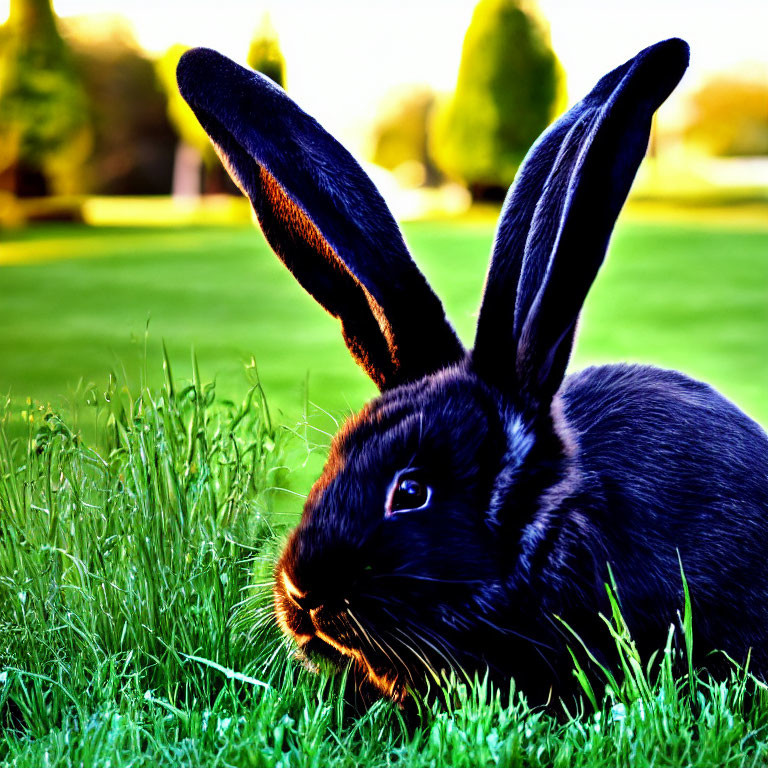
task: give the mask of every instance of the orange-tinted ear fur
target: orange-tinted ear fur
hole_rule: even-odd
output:
[[[411,258],[398,227],[377,189],[349,153],[269,80],[205,48],[186,52],[178,66],[179,89],[211,138],[233,179],[250,199],[267,241],[299,282],[326,310],[341,321],[344,338],[354,358],[382,390],[415,380],[464,359],[464,349],[446,319],[442,305]]]

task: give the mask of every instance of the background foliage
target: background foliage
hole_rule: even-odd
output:
[[[707,152],[719,156],[749,156],[768,155],[768,75],[762,77],[756,76],[719,75],[706,82],[691,98],[691,115],[685,131],[686,138]]]
[[[450,102],[438,116],[432,139],[432,150],[437,164],[449,175],[459,179],[471,188],[475,197],[492,196],[503,197],[528,149],[537,137],[565,105],[564,74],[551,47],[548,28],[531,0],[481,0],[476,7],[465,38],[456,89]]]
[[[92,151],[82,170],[81,182],[77,191],[111,195],[164,194],[170,189],[174,149],[176,141],[174,128],[166,116],[166,97],[156,77],[154,65],[139,48],[129,28],[115,22],[100,30],[98,35],[73,35],[73,57],[88,100],[88,115],[93,137]]]
[[[279,45],[279,39],[268,14],[265,14],[251,41],[247,57],[248,66],[265,75],[282,87],[286,87],[286,62]]]
[[[9,17],[2,35],[2,48],[0,52],[0,185],[20,196],[38,196],[56,192],[68,192],[77,187],[79,167],[90,149],[90,128],[87,118],[87,94],[79,77],[69,49],[59,32],[50,0],[12,0]]]

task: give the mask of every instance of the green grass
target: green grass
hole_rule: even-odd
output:
[[[383,702],[359,718],[340,697],[343,680],[310,674],[295,662],[271,615],[271,571],[274,555],[301,502],[279,488],[301,488],[322,454],[323,435],[295,423],[304,408],[307,373],[310,398],[333,412],[358,406],[374,390],[350,360],[333,321],[301,292],[251,228],[117,229],[51,226],[3,234],[0,275],[0,391],[12,394],[0,417],[0,766],[203,766],[480,766],[756,766],[768,763],[768,696],[741,671],[718,683],[672,663],[671,644],[651,660],[639,658],[617,611],[606,619],[625,672],[586,690],[583,710],[550,714],[532,710],[515,694],[508,704],[482,684],[451,684],[419,723],[406,725],[397,710]],[[589,362],[631,359],[678,367],[713,383],[763,423],[768,423],[768,229],[733,227],[715,220],[697,223],[629,221],[621,226],[583,318],[574,369]],[[465,340],[470,341],[494,225],[484,220],[411,224],[406,236]],[[586,660],[574,637],[575,675]],[[194,345],[205,377],[186,361]],[[258,359],[260,379],[244,366],[253,354]]]
[[[311,674],[292,659],[289,646],[279,635],[271,610],[271,564],[290,519],[273,504],[287,456],[307,449],[303,441],[271,422],[261,388],[255,385],[241,405],[218,398],[214,389],[199,382],[173,387],[170,372],[164,386],[132,397],[113,382],[105,393],[90,393],[85,404],[99,428],[98,449],[79,438],[68,421],[43,406],[2,413],[0,438],[0,764],[28,768],[43,766],[324,766],[605,766],[759,766],[768,760],[768,697],[741,672],[718,684],[689,671],[676,676],[671,641],[653,660],[639,658],[615,602],[605,630],[613,634],[621,663],[618,673],[605,672],[605,686],[585,685],[584,707],[554,714],[531,710],[514,691],[508,702],[480,681],[469,685],[447,680],[441,698],[408,724],[391,704],[381,701],[363,715],[351,710],[341,695],[344,678]],[[22,415],[27,433],[10,439],[6,423]],[[586,658],[574,637],[575,674]],[[685,638],[690,642],[690,613],[685,612]]]
[[[125,366],[132,382],[137,383],[144,358],[145,328],[149,320],[148,360],[151,377],[159,368],[161,340],[165,340],[174,359],[187,360],[190,347],[195,347],[204,375],[217,381],[219,391],[240,399],[246,389],[242,364],[254,355],[273,407],[285,411],[290,422],[300,415],[307,375],[311,400],[334,412],[358,408],[375,390],[349,357],[335,322],[307,296],[269,251],[260,233],[251,226],[176,228],[95,228],[55,225],[3,234],[0,252],[0,302],[0,392],[54,402],[71,393],[81,378],[104,385],[107,370]],[[764,424],[768,422],[768,227],[736,227],[713,216],[693,223],[624,220],[616,233],[607,263],[587,301],[572,369],[595,361],[638,360],[678,368],[711,382]],[[489,218],[470,221],[419,222],[406,226],[406,235],[417,259],[443,299],[463,339],[470,344],[495,223]],[[179,367],[179,373],[189,377],[189,368]]]

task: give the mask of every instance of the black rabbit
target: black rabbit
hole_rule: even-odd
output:
[[[569,692],[573,683],[564,619],[601,660],[609,662],[612,643],[597,613],[605,608],[609,565],[616,580],[625,617],[641,649],[660,648],[683,603],[682,565],[692,593],[698,660],[711,665],[715,648],[743,662],[751,650],[752,670],[768,673],[768,435],[711,387],[673,371],[623,364],[590,368],[564,379],[579,312],[604,257],[611,231],[646,149],[653,113],[678,83],[688,63],[688,45],[674,38],[648,48],[601,79],[589,94],[548,129],[531,149],[505,202],[493,249],[473,351],[466,351],[447,322],[440,302],[410,257],[399,230],[374,186],[346,150],[268,80],[205,48],[185,53],[178,68],[179,86],[243,192],[250,198],[268,242],[305,289],[337,319],[351,353],[382,393],[343,427],[276,569],[275,604],[278,621],[306,653],[348,661],[384,694],[400,701],[409,687],[420,689],[447,669],[484,673],[501,683],[512,677],[534,702]]]

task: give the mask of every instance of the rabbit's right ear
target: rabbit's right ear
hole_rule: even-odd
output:
[[[183,54],[177,69],[178,88],[209,136],[233,179],[251,201],[267,241],[299,282],[326,310],[341,320],[343,336],[353,356],[382,390],[415,380],[464,358],[465,351],[445,317],[442,305],[409,255],[398,226],[372,182],[346,150],[270,80],[209,49],[194,49]]]
[[[547,411],[565,373],[579,312],[605,255],[611,231],[648,145],[652,115],[678,83],[688,64],[688,45],[680,39],[671,39],[649,47],[601,79],[592,91],[548,129],[530,150],[507,197],[495,241],[480,314],[472,360],[478,375],[514,398],[528,412]]]

